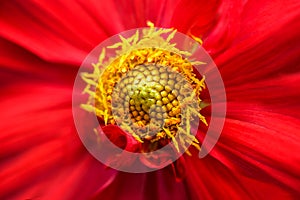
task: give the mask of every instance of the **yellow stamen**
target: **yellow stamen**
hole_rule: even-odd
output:
[[[154,27],[154,23],[150,22],[152,21],[147,21],[147,26],[154,28],[152,27]]]
[[[192,38],[201,45],[203,44],[203,43],[202,39],[193,35],[191,35]]]
[[[143,143],[147,140],[154,144],[162,139],[168,139],[172,140],[175,147],[178,150],[186,147],[186,144],[191,144],[200,150],[199,141],[191,133],[191,119],[196,116],[207,126],[206,118],[200,114],[200,110],[195,109],[191,104],[193,97],[197,99],[199,106],[201,102],[200,95],[202,90],[205,89],[205,76],[200,81],[193,72],[193,65],[200,65],[205,63],[198,61],[189,62],[187,58],[191,55],[191,53],[177,49],[176,44],[171,42],[177,31],[173,29],[160,29],[156,30],[153,23],[148,20],[147,24],[150,28],[141,35],[139,31],[127,38],[120,36],[121,41],[106,48],[111,49],[115,49],[117,53],[115,57],[105,62],[106,50],[107,49],[103,48],[97,63],[92,64],[94,71],[91,73],[82,73],[81,76],[87,85],[83,92],[89,95],[87,103],[80,106],[88,112],[93,112],[104,121],[105,125],[119,123],[121,127],[129,133],[139,142]],[[135,91],[139,91],[136,95],[134,94],[128,96],[126,92],[120,93],[127,102],[131,109],[131,117],[124,121],[120,121],[113,113],[113,109],[115,109],[112,105],[113,93],[117,84],[120,84],[120,88],[125,91],[127,87],[132,88],[136,86],[131,78],[122,78],[130,73],[136,73],[132,77],[144,76],[144,80],[139,83],[149,83],[147,86],[137,87]],[[181,74],[193,89],[193,94],[189,97],[183,97],[186,95],[176,78],[176,73]],[[164,126],[160,127],[160,121],[152,121],[151,129],[147,125],[153,117],[154,114],[158,119],[163,119]],[[144,66],[152,67],[152,71],[147,70],[142,73],[138,71],[138,65],[141,69]],[[138,132],[135,127],[148,128],[148,132]],[[150,129],[158,131],[153,137],[147,134]],[[117,113],[122,116],[126,113],[117,107]],[[186,116],[181,116],[180,109],[186,109]],[[202,44],[202,39],[192,36],[194,40]],[[157,105],[155,113],[150,113],[152,106]],[[181,122],[186,125],[185,130],[180,127]],[[163,72],[164,67],[170,71]],[[183,98],[180,102],[179,97]],[[175,88],[171,88],[172,84]]]

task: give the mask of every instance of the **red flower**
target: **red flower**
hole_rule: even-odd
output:
[[[91,198],[104,199],[239,199],[295,199],[300,196],[300,155],[299,118],[300,42],[299,2],[290,0],[266,2],[250,1],[176,1],[127,1],[79,2],[27,1],[1,2],[0,7],[1,82],[2,94],[1,103],[0,170],[0,199],[87,199]],[[105,39],[124,30],[145,26],[147,20],[154,22],[157,27],[173,27],[184,33],[196,35],[204,40],[203,46],[210,54],[219,68],[225,84],[228,101],[226,122],[219,141],[211,153],[203,159],[199,159],[196,152],[191,156],[183,156],[171,166],[155,172],[140,174],[130,174],[108,169],[92,157],[81,144],[73,123],[71,101],[73,82],[79,66],[87,54],[98,44]]]

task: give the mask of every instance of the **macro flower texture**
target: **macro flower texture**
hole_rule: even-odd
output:
[[[283,0],[266,1],[244,0],[205,1],[201,0],[166,0],[74,1],[15,0],[0,2],[0,71],[1,81],[0,199],[115,199],[119,200],[170,199],[300,199],[300,50],[300,2],[296,0]],[[209,77],[197,72],[194,67],[208,64],[202,61],[206,55],[212,61],[221,78],[226,96],[226,114],[218,139],[206,156],[200,158],[199,153],[204,151],[203,143],[209,127],[214,124],[212,113],[212,91],[209,86]],[[108,138],[121,152],[117,157],[112,156],[101,162],[87,146],[98,142],[103,137]],[[195,52],[192,46],[184,51],[178,47],[179,43],[172,40],[178,36],[189,41],[206,52],[196,59],[184,59]],[[88,59],[98,45],[112,38],[119,38],[98,51],[95,62]],[[91,112],[100,127],[92,129],[91,136],[83,139],[79,132],[92,128]],[[137,163],[150,170],[135,173],[129,170],[118,170],[119,166],[131,167]],[[125,98],[124,108],[129,108],[128,114],[129,118],[125,118],[123,107],[111,101]],[[170,145],[174,145],[167,151],[159,155],[150,154]],[[114,59],[106,69],[101,68],[106,58]],[[148,154],[138,157],[127,156],[126,152]],[[104,144],[100,152],[115,152]],[[80,71],[85,62],[93,71]],[[85,84],[76,87],[77,79]],[[199,124],[193,123],[192,118],[198,118]],[[223,118],[218,111],[215,118]],[[108,54],[116,49],[119,54]],[[169,154],[176,155],[170,162]],[[122,33],[132,30],[126,37]],[[154,134],[149,134],[149,129],[154,130]],[[136,89],[128,92],[127,87]]]

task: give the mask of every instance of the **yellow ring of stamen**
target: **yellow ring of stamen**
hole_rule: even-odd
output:
[[[138,40],[138,33],[127,39],[120,36],[122,42],[108,47],[109,48],[115,48],[122,47],[118,55],[102,72],[100,66],[103,66],[103,60],[105,56],[105,49],[102,51],[97,64],[93,64],[94,68],[94,74],[82,74],[82,78],[87,82],[87,86],[84,92],[91,94],[88,103],[81,106],[86,110],[95,112],[97,116],[103,119],[106,125],[109,124],[115,124],[115,117],[112,112],[112,94],[116,85],[121,79],[125,75],[136,68],[137,66],[146,65],[162,66],[179,73],[185,78],[192,87],[194,91],[193,95],[197,98],[199,105],[201,101],[199,96],[204,87],[205,89],[204,76],[200,81],[193,72],[193,64],[201,64],[201,62],[190,62],[186,57],[188,56],[188,52],[182,52],[175,48],[170,42],[176,31],[171,32],[165,41],[160,35],[171,31],[161,30],[156,31],[152,28],[148,32],[144,33],[144,37]],[[141,142],[145,139],[155,142],[163,138],[171,138],[176,146],[174,138],[174,127],[178,127],[179,123],[184,119],[187,126],[186,130],[180,130],[185,133],[185,137],[180,145],[184,146],[184,143],[193,140],[192,144],[198,148],[199,148],[198,141],[190,133],[190,118],[194,115],[200,118],[203,123],[207,124],[205,118],[200,114],[200,110],[196,110],[192,108],[188,110],[188,116],[179,117],[179,113],[175,113],[175,118],[171,118],[165,119],[166,126],[153,137],[148,137],[142,138],[134,132],[128,131],[132,129],[129,126],[126,130],[134,136],[137,140]],[[138,120],[135,118],[134,120],[139,122],[140,125],[146,125],[148,116],[142,113],[131,112],[131,118],[138,116]],[[180,99],[177,99],[177,103],[172,101],[169,106],[171,110],[174,108],[180,111]],[[155,41],[165,48],[146,48],[148,43]],[[162,99],[158,99],[167,107],[170,100],[162,97],[168,97],[161,94]],[[91,86],[95,87],[95,93],[89,90]],[[94,99],[95,105],[91,105],[92,99]],[[140,119],[142,115],[145,116],[144,121]],[[188,106],[188,102],[184,102],[185,106]],[[137,102],[137,104],[141,104],[143,106],[142,102]],[[93,79],[93,77],[98,77],[98,79]],[[174,96],[177,97],[178,93]],[[171,116],[170,112],[168,117]],[[130,97],[128,101],[130,103]]]

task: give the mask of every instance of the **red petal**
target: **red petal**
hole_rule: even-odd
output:
[[[0,35],[5,38],[27,49],[42,58],[54,62],[62,62],[71,64],[80,65],[82,61],[90,50],[108,36],[94,19],[94,17],[83,9],[80,4],[74,2],[70,4],[66,2],[61,2],[58,4],[54,2],[44,2],[40,1],[32,2],[26,2],[20,1],[15,3],[5,2],[1,4],[0,25]],[[117,20],[106,15],[106,21]],[[122,29],[115,29],[111,34],[120,32]],[[105,30],[112,30],[107,28],[110,27],[110,22],[108,27],[105,27]],[[99,15],[104,12],[98,12]],[[107,10],[102,7],[102,10]]]
[[[193,32],[191,33],[198,37],[202,37],[211,27],[216,19],[216,14],[219,4],[219,0],[212,1],[186,0],[181,0],[173,14],[172,22],[172,26],[177,29],[181,32],[186,33]]]
[[[228,47],[233,41],[238,33],[240,29],[240,20],[244,6],[245,1],[241,0],[232,0],[228,1],[222,1],[222,2],[215,17],[215,21],[217,22],[209,33],[206,33],[207,37],[204,40],[203,46],[209,53],[213,55],[222,51]],[[194,31],[199,31],[198,28]]]
[[[139,147],[139,142],[138,142],[130,135],[118,127],[120,126],[112,125],[107,125],[109,126],[104,126],[102,129],[103,131],[110,140],[112,142],[118,147],[128,151],[135,152]]]
[[[119,173],[110,186],[104,190],[100,191],[98,195],[96,195],[94,199],[111,199],[126,200],[129,198],[133,200],[146,199],[144,200],[161,199],[188,199],[189,195],[185,190],[184,182],[178,182],[174,181],[173,173],[169,173],[169,169],[163,169],[158,171],[140,174]]]
[[[210,156],[204,157],[206,158],[200,160],[196,156],[192,158],[186,158],[187,168],[187,179],[188,189],[191,199],[217,199],[221,198],[230,199],[265,199],[263,198],[272,199],[293,199],[296,195],[295,196],[287,191],[284,191],[280,186],[273,182],[257,180],[256,178],[252,178],[246,177],[231,169],[226,168],[222,163]]]
[[[71,88],[66,88],[45,83],[31,81],[34,83],[25,83],[17,85],[5,86],[2,91],[6,98],[1,101],[0,108],[3,114],[0,118],[1,122],[0,131],[1,129],[0,142],[1,150],[0,154],[1,160],[1,166],[0,175],[1,179],[0,186],[2,188],[0,192],[1,199],[25,199],[38,198],[47,199],[51,193],[51,198],[58,199],[64,197],[72,199],[76,197],[86,199],[100,187],[106,183],[115,171],[109,171],[101,164],[89,155],[82,145],[76,133],[72,117],[71,106]],[[84,187],[87,181],[90,187]],[[82,191],[79,195],[76,191],[80,189]]]
[[[298,164],[300,161],[300,157],[298,153],[300,150],[300,140],[299,133],[300,125],[300,120],[280,114],[271,113],[266,111],[262,108],[256,109],[247,104],[241,105],[232,104],[228,110],[227,120],[222,134],[218,144],[212,153],[216,157],[233,171],[237,171],[249,177],[254,178],[263,182],[268,182],[279,185],[283,189],[290,192],[296,192],[300,193],[299,186],[300,168]]]
[[[262,108],[266,111],[284,114],[282,115],[294,116],[298,118],[300,117],[299,109],[300,107],[299,102],[300,98],[299,87],[300,77],[300,73],[296,73],[292,74],[279,76],[275,78],[263,80],[258,82],[251,82],[243,84],[238,85],[234,85],[227,88],[227,98],[229,102],[238,102],[249,103],[247,110],[252,109],[257,109]],[[243,110],[246,107],[240,107],[238,103],[235,103],[235,108],[232,106],[228,107],[235,109],[240,108],[241,115],[243,114]]]
[[[2,85],[7,84],[18,84],[24,82],[29,82],[33,80],[41,80],[55,83],[56,84],[68,85],[69,88],[73,83],[75,75],[76,77],[77,70],[70,66],[72,65],[66,65],[50,63],[44,61],[39,58],[35,55],[29,52],[25,49],[10,42],[1,38],[0,39],[0,47],[6,50],[0,53],[1,73],[1,79],[0,81]]]
[[[248,19],[241,24],[243,24],[242,29],[248,30],[248,32],[237,36],[235,43],[222,54],[216,57],[215,61],[220,70],[221,73],[227,87],[245,83],[249,83],[258,80],[265,79],[271,77],[278,76],[278,73],[283,74],[299,71],[300,67],[299,63],[300,43],[298,36],[300,33],[300,22],[298,19],[300,15],[298,12],[300,6],[295,4],[277,3],[271,3],[260,8],[255,7],[250,9],[254,12],[245,16]],[[268,23],[270,24],[269,13],[273,13],[272,18],[276,24],[273,24],[271,28]],[[263,23],[257,23],[249,18],[262,20]],[[290,13],[284,17],[280,17],[281,13]],[[264,30],[265,25],[269,28]]]

